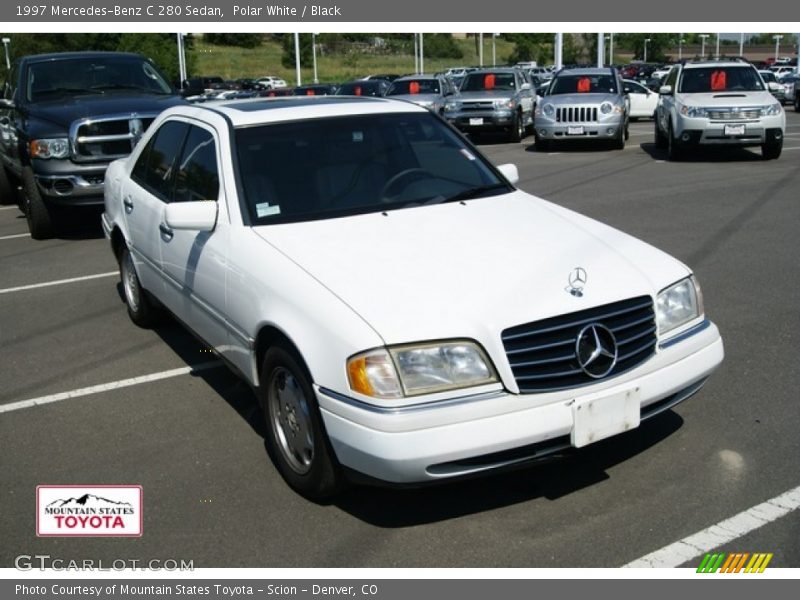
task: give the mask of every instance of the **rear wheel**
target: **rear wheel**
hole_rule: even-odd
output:
[[[52,209],[42,197],[37,185],[32,169],[29,166],[22,169],[23,189],[23,204],[29,230],[32,238],[38,240],[53,238],[55,231],[52,216]]]
[[[296,492],[313,501],[320,501],[331,497],[341,489],[343,480],[332,449],[326,434],[309,375],[301,360],[295,352],[281,346],[274,346],[266,352],[260,374],[259,394],[265,414],[267,429],[266,441],[269,452],[282,477]]]

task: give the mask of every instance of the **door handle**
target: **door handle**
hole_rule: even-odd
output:
[[[170,241],[173,238],[174,234],[173,230],[168,227],[164,222],[159,225],[159,230],[166,241]]]
[[[130,214],[133,210],[134,207],[133,202],[130,197],[126,197],[123,201],[124,208],[127,214]]]

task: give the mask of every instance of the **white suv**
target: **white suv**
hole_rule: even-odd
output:
[[[779,101],[774,98],[753,65],[743,61],[692,62],[672,69],[660,91],[660,97],[655,120],[655,143],[657,147],[667,148],[670,160],[679,160],[687,148],[700,145],[718,145],[761,146],[764,159],[777,159],[781,153],[785,128],[785,115]]]

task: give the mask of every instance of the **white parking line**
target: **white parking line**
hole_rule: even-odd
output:
[[[84,396],[165,379],[219,367],[223,364],[217,360],[192,366],[183,367],[136,377],[98,385],[11,403],[0,405],[0,413],[10,412]]]
[[[0,289],[0,294],[10,293],[20,291],[71,283],[76,282],[118,275],[118,271],[113,271],[85,276],[46,282],[14,287],[10,288]]]
[[[800,508],[800,485],[782,494],[672,544],[624,565],[629,568],[673,568],[747,534]]]
[[[15,239],[17,238],[30,237],[30,233],[27,233],[23,234],[17,234],[2,236],[0,236],[0,241],[3,240]]]
[[[4,206],[0,207],[0,211],[5,210],[19,209],[18,208],[15,204],[14,206]]]

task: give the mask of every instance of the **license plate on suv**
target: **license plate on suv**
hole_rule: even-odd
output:
[[[585,132],[584,127],[580,126],[569,126],[567,129],[567,135],[584,135]]]
[[[724,135],[728,136],[745,135],[745,128],[746,128],[745,124],[730,124],[724,126]]]
[[[472,126],[476,126],[483,125],[484,123],[484,119],[482,118],[470,118],[468,123]]]

